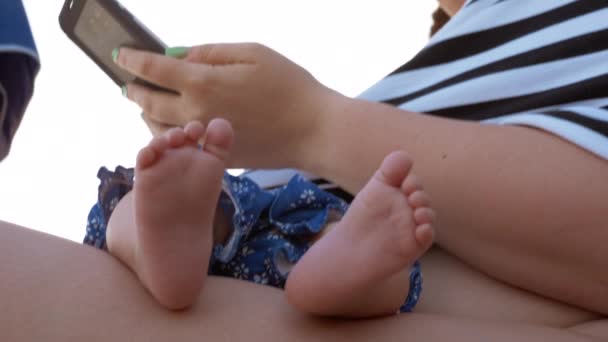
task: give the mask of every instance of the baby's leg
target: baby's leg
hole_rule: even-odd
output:
[[[141,150],[137,158],[133,196],[133,210],[127,214],[122,210],[122,215],[132,214],[132,218],[121,220],[111,218],[108,227],[108,245],[110,252],[128,265],[138,276],[144,285],[161,304],[170,309],[181,309],[189,306],[197,299],[207,273],[212,248],[214,215],[221,188],[226,159],[233,140],[233,132],[229,123],[222,120],[213,120],[206,131],[200,123],[190,123],[184,129],[176,128],[154,139]],[[205,134],[206,142],[202,151],[197,147],[197,143]],[[121,215],[120,211],[116,210],[114,214]]]
[[[394,152],[385,158],[380,168],[356,197],[343,219],[310,248],[289,274],[286,285],[287,299],[299,309],[313,314],[346,317],[366,317],[396,313],[405,301],[409,288],[409,271],[413,263],[432,245],[434,212],[430,209],[428,196],[420,188],[411,172],[412,162],[404,152]]]

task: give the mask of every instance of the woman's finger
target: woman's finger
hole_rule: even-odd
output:
[[[153,136],[158,136],[162,134],[172,128],[176,127],[176,126],[165,124],[154,120],[148,116],[143,112],[142,112],[141,116],[144,121],[148,127]]]
[[[198,69],[205,66],[191,64],[178,59],[158,54],[123,47],[119,49],[115,59],[116,64],[136,76],[159,86],[180,91],[188,85],[187,80],[191,79],[193,73],[199,73]]]
[[[133,83],[127,85],[127,91],[126,95],[129,99],[138,104],[147,115],[157,121],[170,125],[180,126],[185,124],[182,111],[181,96],[163,91],[154,90],[148,87]]]
[[[195,63],[201,63],[213,65],[246,64],[252,64],[256,63],[267,49],[267,48],[260,44],[256,43],[219,43],[217,44],[210,44],[198,46],[190,48],[184,60]]]

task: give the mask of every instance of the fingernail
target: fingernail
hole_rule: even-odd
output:
[[[118,58],[119,52],[119,48],[115,48],[114,50],[113,48],[112,55],[112,60],[116,63]]]
[[[165,49],[165,55],[171,57],[177,58],[181,58],[185,57],[188,53],[189,49],[188,47],[170,47]]]
[[[124,85],[121,87],[122,95],[125,97],[129,96],[128,95],[128,89],[126,85]]]

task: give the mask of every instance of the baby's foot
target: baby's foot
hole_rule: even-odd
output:
[[[214,120],[208,126],[207,130],[198,122],[190,123],[184,128],[175,128],[154,139],[139,152],[135,173],[134,200],[137,234],[135,256],[136,272],[144,284],[158,301],[164,306],[171,309],[180,309],[190,306],[198,296],[206,276],[212,245],[212,225],[221,188],[226,159],[233,140],[233,132],[230,124],[223,120]],[[202,150],[197,147],[198,142],[205,136],[206,141]]]
[[[429,206],[429,198],[417,183],[415,176],[411,173],[412,161],[404,152],[394,152],[387,156],[378,171],[356,197],[343,219],[315,244],[310,249],[294,267],[289,275],[286,286],[288,300],[299,309],[310,313],[323,315],[361,317],[395,313],[405,301],[409,288],[409,268],[431,246],[433,239],[433,224],[435,213]]]

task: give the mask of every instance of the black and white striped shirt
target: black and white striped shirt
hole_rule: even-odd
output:
[[[544,130],[561,137],[601,157],[608,159],[608,0],[468,0],[460,11],[430,40],[428,45],[410,61],[364,92],[360,97],[367,100],[388,103],[406,110],[444,117],[478,121],[488,124],[526,125]],[[278,184],[280,179],[288,178],[289,171],[275,171],[275,175],[264,174],[265,178],[274,179],[271,183]],[[280,177],[277,172],[288,172]]]

